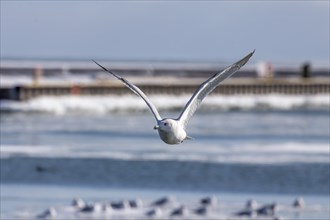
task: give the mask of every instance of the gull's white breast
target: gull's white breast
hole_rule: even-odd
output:
[[[165,143],[173,145],[182,143],[182,141],[186,139],[186,133],[184,129],[180,123],[174,123],[172,127],[169,129],[164,130],[164,129],[159,128],[158,131],[160,137]]]

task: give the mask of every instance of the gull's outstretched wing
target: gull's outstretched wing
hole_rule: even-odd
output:
[[[211,92],[224,80],[229,77],[237,71],[245,64],[246,64],[252,55],[253,55],[254,51],[253,51],[246,56],[242,59],[228,67],[224,70],[221,72],[214,75],[200,85],[193,95],[187,103],[184,109],[180,115],[178,119],[184,126],[186,126],[189,120],[196,110],[201,103],[204,98]]]
[[[163,120],[162,119],[159,114],[156,108],[151,102],[145,94],[136,86],[125,79],[121,77],[109,70],[104,67],[95,61],[93,59],[93,63],[94,62],[104,70],[111,74],[119,80],[123,82],[127,87],[137,95],[141,97],[145,102],[155,117],[157,121]]]

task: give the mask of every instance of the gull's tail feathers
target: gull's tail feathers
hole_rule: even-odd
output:
[[[194,138],[189,136],[185,136],[187,137],[183,140],[194,140]]]

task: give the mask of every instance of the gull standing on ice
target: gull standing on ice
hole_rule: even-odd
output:
[[[182,143],[184,140],[193,139],[187,135],[185,130],[189,120],[195,112],[201,103],[204,98],[211,92],[224,80],[229,77],[237,71],[244,65],[246,64],[255,51],[253,51],[246,56],[242,59],[228,67],[221,72],[217,73],[201,84],[187,103],[179,117],[175,119],[169,118],[162,118],[155,107],[144,93],[136,86],[125,79],[102,66],[94,60],[93,61],[104,70],[108,72],[121,81],[131,90],[137,95],[141,97],[145,102],[153,114],[158,124],[153,129],[157,129],[160,137],[165,143],[173,145]]]

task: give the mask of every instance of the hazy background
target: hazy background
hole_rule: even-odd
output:
[[[189,1],[123,1],[27,1],[1,1],[1,58],[43,58],[48,59],[55,58],[129,60],[166,60],[231,61],[256,48],[257,52],[253,60],[266,60],[274,62],[299,62],[310,61],[329,65],[329,1]]]
[[[155,208],[150,203],[163,196],[174,195],[175,201],[162,208],[161,218],[168,219],[175,208],[184,205],[188,208],[188,215],[177,219],[242,219],[235,214],[244,209],[247,199],[255,199],[260,206],[276,202],[279,208],[269,219],[329,220],[330,151],[329,80],[329,1],[93,1],[1,1],[1,34],[0,93],[8,95],[0,97],[0,204],[0,219],[35,219],[50,207],[57,209],[57,219],[90,219],[94,218],[147,219],[146,213]],[[144,102],[125,87],[117,87],[121,90],[102,90],[116,88],[117,81],[90,60],[94,59],[119,74],[140,85],[170,85],[159,93],[146,92],[163,117],[177,117],[192,94],[185,89],[195,87],[215,73],[253,50],[257,51],[239,74],[245,76],[228,79],[225,83],[239,86],[232,90],[232,94],[214,93],[205,99],[187,127],[187,133],[195,139],[184,142],[178,146],[170,146],[162,142],[153,127],[156,123]],[[100,202],[107,207],[112,203],[138,198],[143,202],[143,207],[89,214],[83,214],[80,209],[69,205],[74,197],[79,197],[91,205]],[[220,201],[203,215],[199,217],[194,211],[201,206],[200,199],[206,196],[214,196]],[[292,203],[298,196],[307,202],[305,207],[293,207]],[[183,90],[170,90],[175,83],[183,83]],[[246,92],[243,88],[257,83]],[[96,89],[83,93],[88,86]],[[221,86],[228,92],[230,87]]]

